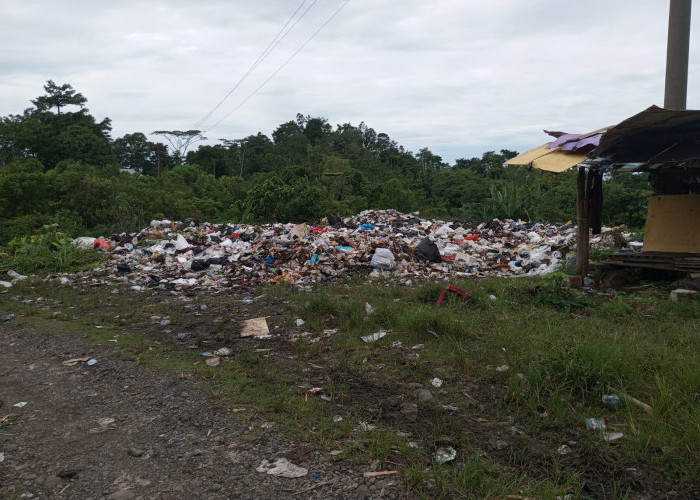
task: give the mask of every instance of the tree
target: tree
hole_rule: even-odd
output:
[[[83,107],[87,100],[81,93],[77,93],[70,84],[64,84],[60,86],[56,85],[52,80],[48,80],[44,88],[47,95],[38,97],[31,101],[39,111],[50,111],[54,106],[57,110],[57,114],[61,115],[61,108],[70,105],[75,105],[80,107],[82,112],[89,111]]]
[[[122,137],[117,139],[112,143],[112,147],[122,168],[149,175],[159,176],[160,172],[166,170],[169,165],[169,156],[167,152],[167,147],[161,143],[155,143],[147,140],[145,134],[137,132],[132,134],[126,134]]]
[[[164,137],[169,142],[173,149],[173,155],[178,162],[182,163],[186,156],[187,150],[192,143],[208,139],[203,136],[200,130],[193,130],[181,131],[175,130],[171,131],[161,130],[152,132],[153,135],[159,135]]]

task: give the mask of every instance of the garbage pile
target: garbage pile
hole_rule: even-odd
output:
[[[288,283],[303,287],[355,274],[392,277],[410,286],[415,280],[486,276],[542,275],[558,269],[573,247],[576,229],[573,224],[527,223],[512,220],[481,222],[450,222],[420,219],[416,214],[405,214],[392,210],[368,211],[343,219],[331,215],[324,225],[282,223],[258,225],[206,223],[192,218],[184,221],[155,220],[146,228],[136,234],[113,235],[110,239],[78,238],[73,243],[103,249],[107,243],[112,260],[101,267],[84,273],[60,278],[67,283],[75,281],[93,285],[120,282],[129,283],[135,291],[148,287],[192,288],[218,290],[252,286],[265,283]]]

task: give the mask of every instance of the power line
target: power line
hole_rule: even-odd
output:
[[[215,113],[216,111],[228,98],[274,49],[289,33],[317,2],[319,0],[314,0],[310,5],[285,33],[287,27],[308,0],[302,0],[298,7],[280,30],[248,70],[228,93],[208,112],[198,121],[197,121],[193,127],[195,129],[199,127]]]
[[[346,0],[321,26],[318,30],[313,33],[283,64],[237,106],[207,130],[206,132],[210,131],[225,120],[241,107],[274,77],[319,33],[351,0]]]

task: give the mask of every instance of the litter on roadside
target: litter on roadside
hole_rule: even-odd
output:
[[[88,362],[88,361],[93,358],[89,357],[84,357],[80,358],[74,358],[67,360],[63,361],[61,364],[65,366],[74,366],[80,363]]]
[[[242,330],[240,336],[243,337],[248,337],[253,336],[257,337],[261,336],[265,336],[269,334],[269,330],[266,319],[265,317],[257,317],[259,318],[248,319],[243,322]]]
[[[364,342],[368,343],[373,342],[382,338],[387,335],[387,331],[381,330],[379,331],[369,335],[363,336],[361,337]]]
[[[586,418],[586,427],[590,430],[605,430],[606,426],[605,422],[603,418],[594,418],[590,417],[592,418]]]
[[[451,461],[455,459],[457,455],[457,451],[452,447],[442,447],[437,450],[435,454],[435,458],[437,462],[443,464]]]
[[[605,432],[604,431],[603,436],[606,442],[611,443],[615,443],[619,441],[624,435],[620,432]]]
[[[263,473],[280,477],[291,478],[295,478],[302,477],[308,474],[308,469],[295,465],[285,458],[279,458],[272,462],[264,459],[256,469],[257,472]]]

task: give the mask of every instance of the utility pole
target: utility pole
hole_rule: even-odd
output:
[[[664,108],[678,110],[686,110],[690,30],[691,10],[691,0],[670,0],[669,20],[667,50]]]

